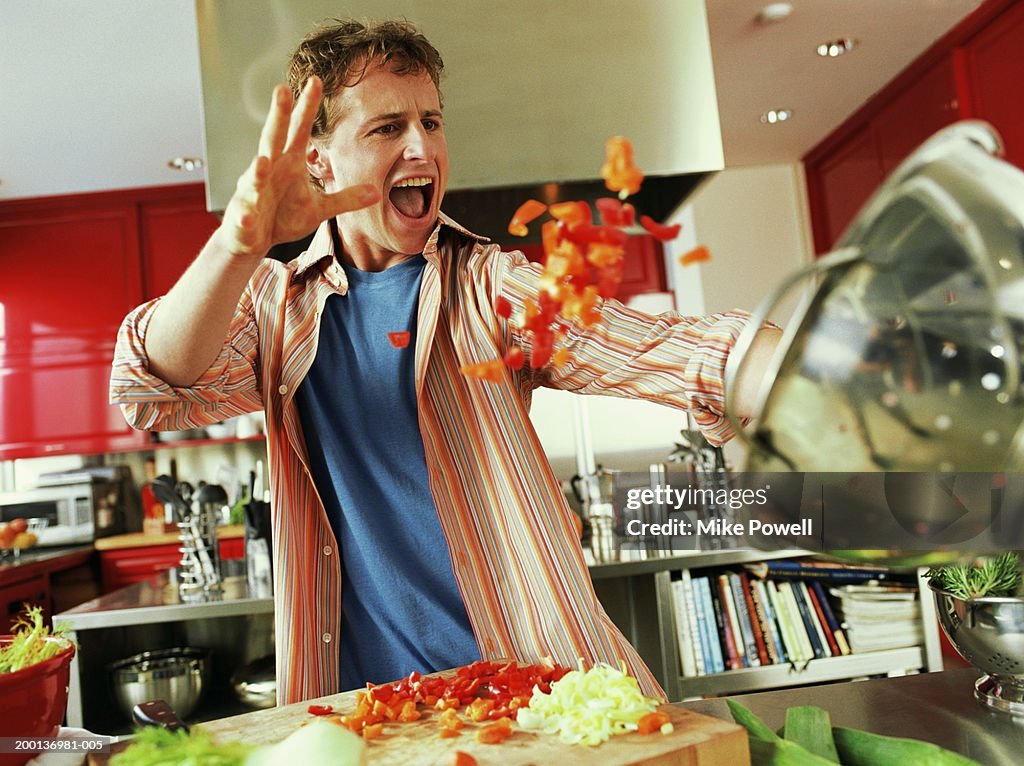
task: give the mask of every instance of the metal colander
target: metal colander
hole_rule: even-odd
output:
[[[965,660],[985,673],[975,684],[975,695],[981,703],[993,709],[1024,717],[1024,597],[986,597],[963,600],[929,582],[935,597],[938,619],[942,629],[952,645]]]

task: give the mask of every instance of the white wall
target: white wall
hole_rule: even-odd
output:
[[[737,308],[753,310],[781,280],[811,260],[813,252],[801,165],[781,165],[724,170],[705,183],[671,219],[684,224],[680,235],[666,252],[667,270],[678,311],[699,314]],[[596,463],[632,471],[645,471],[651,462],[663,461],[687,424],[685,413],[654,404],[603,397],[585,397]],[[572,394],[544,390],[536,392],[531,416],[558,475],[568,478],[576,469]],[[700,243],[709,248],[713,259],[703,264],[681,267],[677,258]],[[795,297],[780,304],[780,308],[769,313],[769,319],[783,324],[796,301]],[[736,467],[742,465],[743,453],[735,439],[726,452],[729,459]]]

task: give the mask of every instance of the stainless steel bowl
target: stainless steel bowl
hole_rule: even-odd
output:
[[[277,689],[275,656],[271,654],[257,659],[237,669],[232,675],[230,682],[237,698],[244,704],[250,707],[260,709],[275,707]]]
[[[939,623],[951,644],[965,660],[985,673],[975,684],[975,697],[987,707],[1024,718],[1024,597],[987,597],[963,600],[938,587],[933,583],[929,583],[935,597]]]
[[[112,663],[109,667],[110,678],[114,695],[123,713],[130,719],[135,705],[147,701],[160,699],[168,703],[179,717],[185,718],[193,712],[203,692],[208,675],[210,652],[206,649],[183,647],[144,652]]]

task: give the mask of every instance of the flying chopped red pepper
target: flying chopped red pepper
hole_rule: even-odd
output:
[[[678,260],[681,265],[685,267],[696,263],[709,261],[712,257],[707,247],[703,245],[700,245],[695,248],[681,255]]]
[[[595,204],[601,214],[602,222],[606,225],[628,227],[635,223],[635,209],[633,205],[612,197],[604,197],[596,199]]]
[[[495,301],[494,306],[496,314],[501,317],[507,319],[511,316],[512,307],[510,302],[504,296],[499,296]]]
[[[389,341],[394,348],[402,349],[408,347],[411,337],[410,331],[395,331],[393,332],[388,332],[388,337]]]
[[[508,225],[508,230],[511,235],[523,237],[526,236],[528,232],[527,224],[534,220],[548,210],[548,206],[538,200],[530,199],[525,202],[517,209]]]
[[[460,372],[467,377],[493,382],[501,382],[503,375],[504,363],[502,359],[496,359],[483,362],[460,366]]]
[[[607,140],[605,145],[606,159],[601,169],[601,175],[608,189],[619,194],[620,199],[624,199],[631,194],[635,194],[639,191],[643,178],[642,172],[634,164],[632,143],[626,137],[616,136]]]
[[[528,232],[527,224],[546,212],[552,217],[540,227],[545,262],[539,280],[536,300],[526,300],[517,325],[529,338],[529,365],[531,369],[541,369],[548,365],[563,366],[569,362],[571,353],[557,344],[566,334],[570,321],[589,326],[599,322],[602,300],[615,296],[622,281],[629,235],[624,229],[635,225],[637,210],[623,199],[639,191],[644,175],[635,165],[632,144],[626,137],[616,136],[607,140],[601,173],[607,187],[620,196],[598,198],[595,202],[601,221],[596,223],[590,205],[582,201],[564,201],[546,205],[536,200],[527,200],[516,211],[509,224],[509,232],[524,237]],[[527,363],[522,349],[512,347],[503,357],[463,368],[464,374],[492,382],[502,381],[501,365],[518,370]],[[640,216],[640,224],[661,242],[678,236],[680,225],[665,226],[646,216]],[[500,296],[495,302],[495,312],[512,322],[512,305]]]
[[[655,221],[647,215],[640,215],[640,222],[641,226],[657,239],[662,242],[669,241],[677,237],[681,228],[681,224],[677,223],[672,225],[661,224]]]

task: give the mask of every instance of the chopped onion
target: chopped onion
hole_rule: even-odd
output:
[[[522,728],[558,735],[563,743],[593,746],[608,740],[611,736],[636,730],[639,719],[658,708],[660,700],[644,696],[636,679],[617,669],[602,663],[588,670],[571,671],[558,681],[552,684],[550,693],[546,694],[535,687],[529,706],[518,711],[517,722]]]

